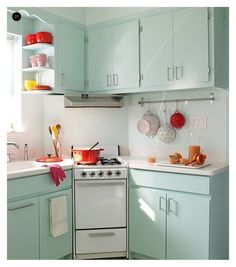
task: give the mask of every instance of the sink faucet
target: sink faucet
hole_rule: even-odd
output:
[[[12,142],[7,142],[8,147],[10,145],[11,145],[15,146],[18,150],[19,148],[19,147],[16,143]]]
[[[7,142],[7,146],[15,146],[18,150],[19,148],[19,147],[16,143],[12,142]],[[11,160],[11,154],[12,154],[14,153],[11,153],[7,154],[7,162],[10,162]]]

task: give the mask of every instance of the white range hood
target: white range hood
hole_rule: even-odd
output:
[[[65,95],[64,98],[64,107],[67,108],[119,108],[123,106],[123,96],[121,95],[114,95],[86,94],[82,94],[80,95]]]

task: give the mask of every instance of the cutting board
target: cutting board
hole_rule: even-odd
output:
[[[158,161],[156,165],[160,166],[171,167],[183,168],[196,169],[200,169],[205,167],[211,165],[210,163],[206,162],[202,165],[197,165],[193,166],[189,165],[186,166],[182,164],[172,164],[167,161],[160,161],[159,163]]]

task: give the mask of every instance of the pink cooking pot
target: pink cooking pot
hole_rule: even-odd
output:
[[[102,151],[105,149],[101,148],[92,148],[94,149],[86,148],[81,148],[77,149],[73,149],[73,154],[74,160],[76,163],[83,164],[96,164],[99,160],[100,155],[100,151]]]

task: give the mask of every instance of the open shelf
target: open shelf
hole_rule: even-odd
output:
[[[53,71],[54,69],[50,67],[32,67],[28,68],[23,68],[22,71],[25,72],[33,72],[46,71],[50,70]]]
[[[31,90],[27,91],[25,90],[21,92],[23,93],[22,94],[30,95],[34,94],[45,95],[52,93],[53,93],[53,90]]]
[[[53,48],[55,47],[51,44],[43,43],[35,43],[35,44],[23,46],[22,48],[25,50],[38,50],[48,48]]]

